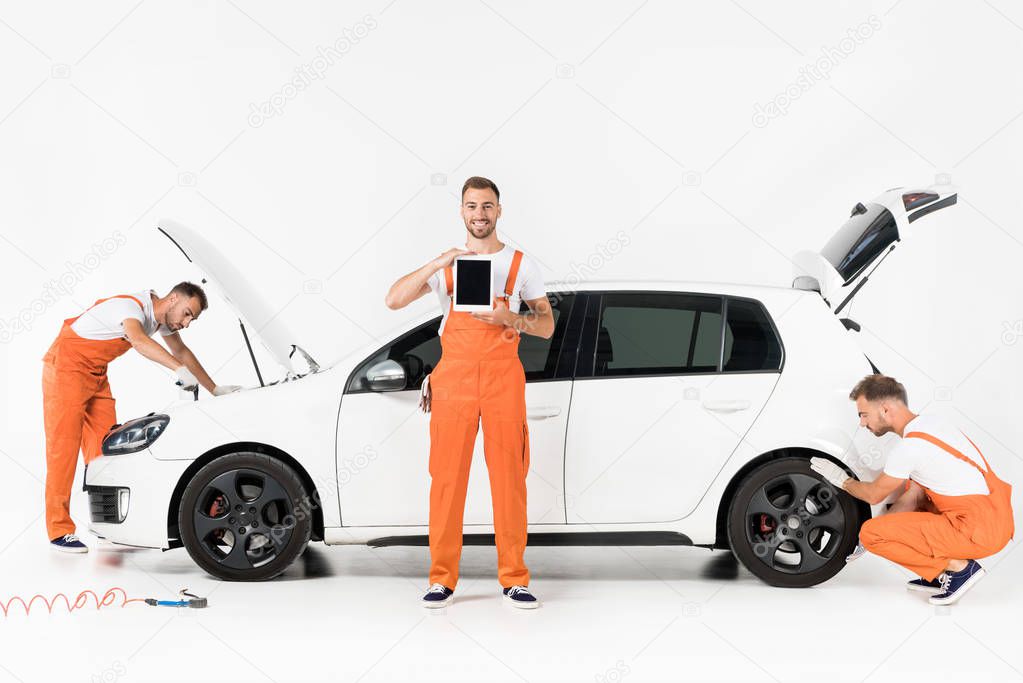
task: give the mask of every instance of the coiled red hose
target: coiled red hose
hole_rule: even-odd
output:
[[[23,607],[25,614],[29,614],[37,600],[46,606],[48,613],[52,614],[53,609],[62,598],[69,613],[86,606],[91,595],[97,610],[114,604],[119,593],[122,597],[121,608],[125,607],[128,603],[145,601],[140,598],[128,598],[126,591],[119,587],[111,587],[101,597],[91,590],[84,590],[72,601],[63,593],[59,593],[49,599],[38,593],[27,602],[20,596],[15,596],[4,602],[0,602],[0,609],[5,617],[9,616],[9,612],[15,604],[20,603]]]

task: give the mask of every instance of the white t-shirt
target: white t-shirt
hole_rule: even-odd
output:
[[[940,494],[953,496],[978,494],[987,495],[989,491],[983,476],[976,468],[926,440],[918,438],[904,438],[891,450],[883,471],[890,476],[898,478],[908,478]],[[929,415],[919,415],[906,425],[904,435],[915,431],[926,433],[944,442],[984,468],[984,461],[962,432],[952,424],[940,417]]]
[[[126,338],[123,323],[124,319],[133,318],[139,321],[147,335],[151,336],[159,330],[162,336],[170,336],[173,332],[155,320],[151,294],[156,295],[154,290],[131,294],[139,303],[129,298],[118,297],[109,299],[87,310],[71,325],[71,329],[81,337],[93,340],[109,340]]]
[[[532,300],[547,296],[542,275],[531,258],[523,252],[516,278],[509,301],[509,310],[518,314],[522,300]],[[492,273],[495,296],[504,297],[504,289],[515,250],[511,245],[505,244],[502,250],[489,255],[492,262]],[[437,293],[439,302],[444,316],[438,334],[442,332],[450,311],[450,299],[447,293],[444,269],[439,269],[428,281],[430,289]]]

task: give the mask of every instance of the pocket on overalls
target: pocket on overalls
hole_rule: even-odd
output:
[[[1007,543],[1008,539],[1003,537],[1004,531],[999,523],[998,511],[989,496],[985,496],[982,505],[978,505],[977,520],[972,520],[969,536],[970,540],[977,545],[990,550],[990,555],[998,551]]]

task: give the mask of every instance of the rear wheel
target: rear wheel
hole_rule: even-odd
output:
[[[728,537],[733,553],[750,571],[770,585],[788,587],[807,587],[828,580],[844,567],[846,557],[856,545],[862,520],[857,502],[846,493],[839,492],[810,468],[808,460],[790,457],[771,461],[752,471],[740,484],[730,504],[727,523]]]
[[[225,580],[254,581],[271,579],[284,571],[305,550],[311,535],[311,516],[308,512],[305,490],[297,474],[284,462],[256,453],[235,453],[217,458],[199,470],[185,488],[178,514],[179,525],[182,541],[192,559],[208,573]]]

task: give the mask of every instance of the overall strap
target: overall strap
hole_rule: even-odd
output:
[[[511,297],[523,254],[520,250],[516,250],[513,255],[510,270],[505,284],[504,291],[506,297]],[[446,267],[444,270],[447,292],[447,296],[451,297],[453,290],[453,276],[451,267]]]
[[[990,471],[990,467],[986,459],[980,450],[972,440],[968,436],[963,433],[963,435],[971,444],[980,456],[984,463],[988,471]]]
[[[511,265],[504,289],[505,296],[509,298],[512,296],[514,285],[518,273],[519,267],[523,254],[520,250],[516,250],[513,255]]]
[[[959,459],[968,463],[977,469],[985,478],[988,472],[983,469],[974,461],[943,441],[929,434],[922,432],[910,432],[903,438],[919,438],[925,440],[942,449]],[[971,443],[981,456],[987,466],[987,462],[974,443],[970,440]]]

